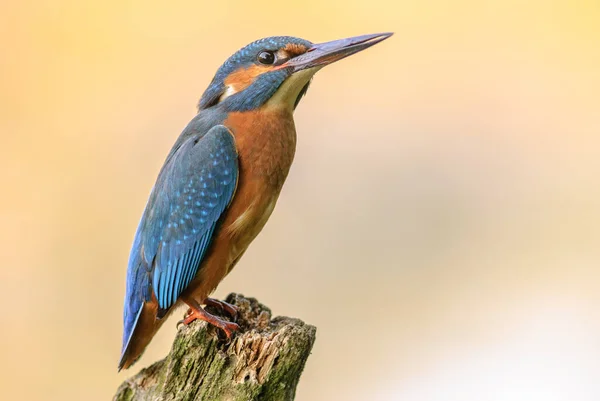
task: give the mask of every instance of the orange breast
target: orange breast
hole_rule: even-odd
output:
[[[296,133],[291,111],[281,108],[270,108],[264,107],[258,110],[247,112],[232,112],[224,123],[234,134],[239,156],[240,170],[240,175],[244,178],[260,179],[279,191],[289,171],[294,156],[296,144]]]
[[[231,113],[224,123],[234,134],[238,152],[239,168],[238,184],[233,201],[225,213],[218,232],[194,282],[189,286],[186,293],[201,302],[210,294],[233,267],[252,241],[263,228],[272,212],[293,160],[296,143],[296,134],[291,112],[283,109],[261,109],[253,111]]]

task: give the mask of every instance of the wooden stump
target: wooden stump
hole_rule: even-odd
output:
[[[113,400],[118,401],[153,401],[160,400],[213,401],[290,401],[294,399],[296,387],[315,340],[316,328],[297,319],[282,317],[271,318],[271,311],[255,299],[236,294],[230,294],[225,301],[238,307],[237,323],[242,327],[229,344],[220,331],[204,322],[197,321],[179,328],[171,350],[167,357],[142,370],[136,375],[122,383]],[[219,314],[212,308],[211,313]]]

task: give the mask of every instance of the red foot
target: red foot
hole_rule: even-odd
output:
[[[211,306],[225,312],[235,321],[237,317],[238,313],[238,309],[237,307],[226,302],[211,298],[206,298],[203,303],[208,306]]]
[[[187,326],[192,322],[197,319],[205,321],[212,325],[222,329],[225,333],[228,339],[231,339],[233,332],[237,331],[241,328],[235,323],[226,321],[219,318],[207,312],[202,308],[195,302],[191,302],[185,301],[190,307],[184,319],[177,324],[181,323]]]

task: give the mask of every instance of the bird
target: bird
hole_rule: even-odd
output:
[[[368,48],[390,37],[393,33],[380,33],[352,37],[318,44],[293,36],[273,36],[254,41],[235,53],[221,65],[198,103],[198,112],[183,130],[168,154],[150,194],[135,234],[127,268],[123,320],[122,352],[117,369],[126,369],[136,362],[168,316],[179,306],[187,305],[189,309],[182,323],[187,325],[196,320],[203,320],[220,329],[230,338],[240,328],[236,323],[209,313],[201,305],[217,307],[235,318],[236,308],[209,296],[233,268],[262,229],[273,211],[293,161],[296,147],[296,134],[293,113],[306,92],[315,73],[323,67]]]

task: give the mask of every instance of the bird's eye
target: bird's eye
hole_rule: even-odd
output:
[[[272,65],[275,61],[275,56],[273,52],[267,51],[261,51],[258,56],[258,60],[261,64],[268,65]]]

